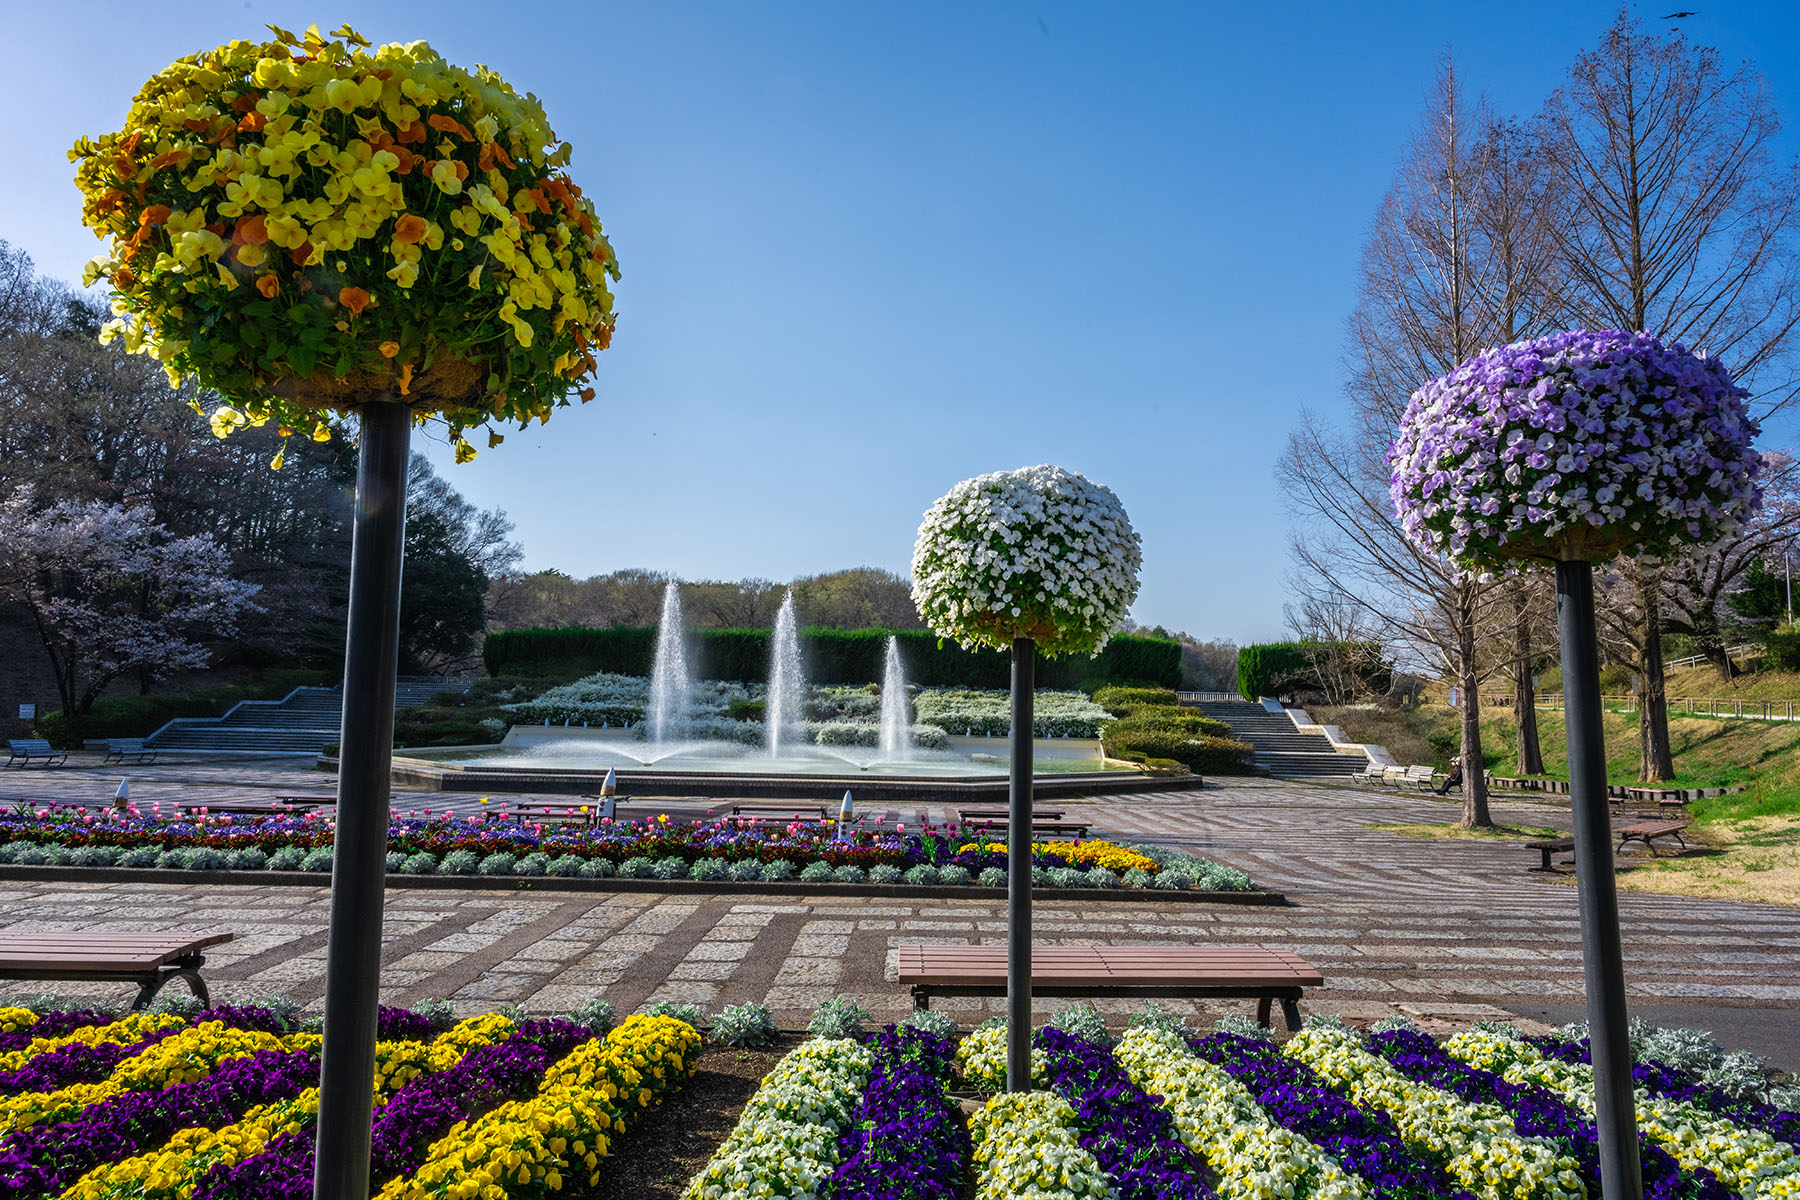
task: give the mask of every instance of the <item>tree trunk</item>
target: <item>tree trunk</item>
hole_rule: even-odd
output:
[[[1535,691],[1532,674],[1534,661],[1529,620],[1528,593],[1523,582],[1515,581],[1513,594],[1514,604],[1513,647],[1514,659],[1514,694],[1513,699],[1517,746],[1517,772],[1521,775],[1538,775],[1544,772],[1535,711]]]
[[[1640,744],[1639,782],[1647,783],[1663,782],[1672,778],[1674,773],[1668,723],[1660,612],[1660,576],[1656,571],[1641,569],[1634,571],[1634,597],[1642,623],[1636,666],[1640,682],[1639,740]]]
[[[1486,828],[1492,825],[1487,802],[1484,761],[1481,748],[1479,696],[1479,677],[1476,667],[1472,612],[1465,606],[1458,625],[1459,683],[1463,696],[1461,737],[1462,777],[1462,810],[1459,825],[1464,828]]]

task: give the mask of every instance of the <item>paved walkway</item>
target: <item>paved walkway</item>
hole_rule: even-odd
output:
[[[1537,855],[1513,843],[1410,840],[1369,829],[1370,822],[1449,821],[1455,809],[1422,796],[1246,780],[1194,792],[1114,797],[1058,805],[1093,822],[1097,834],[1177,845],[1236,865],[1293,902],[1286,908],[1253,908],[1176,902],[1039,904],[1033,921],[1038,939],[1050,944],[1266,943],[1292,948],[1322,967],[1329,985],[1308,1005],[1366,1018],[1398,1011],[1450,1018],[1493,1014],[1497,1008],[1579,1004],[1582,988],[1575,889],[1527,870]],[[396,888],[387,893],[383,999],[394,1004],[447,996],[463,1012],[512,1001],[538,1012],[561,1011],[600,993],[624,1011],[655,997],[690,1000],[710,1008],[751,1000],[767,1003],[783,1025],[802,1025],[815,1004],[842,991],[889,1020],[909,1007],[893,976],[896,942],[1004,942],[1004,900],[893,901],[873,898],[824,898],[436,891]],[[321,1001],[327,901],[325,888],[0,883],[0,927],[227,927],[240,937],[211,957],[216,993],[229,1001],[282,991],[316,1008]],[[1680,1001],[1729,1006],[1800,1007],[1800,911],[1761,905],[1627,893],[1620,897],[1630,990],[1641,1003]],[[318,790],[326,778],[278,764],[186,766],[129,767],[134,799],[238,798],[269,789]],[[6,776],[0,796],[72,800],[110,797],[119,771]],[[1567,814],[1552,806],[1501,801],[1495,816],[1509,822],[1567,827]],[[1000,1008],[998,1001],[945,1000],[940,1005],[967,1018]],[[1244,1011],[1247,1003],[1221,1002],[1201,1009]],[[912,816],[936,821],[952,814],[930,808]],[[420,794],[418,804],[442,806],[445,797]]]

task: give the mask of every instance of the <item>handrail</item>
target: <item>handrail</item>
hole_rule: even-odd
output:
[[[1745,658],[1754,657],[1753,652],[1760,652],[1765,650],[1764,646],[1752,643],[1726,648],[1724,652],[1728,660],[1732,658]],[[1713,661],[1706,655],[1700,654],[1665,661],[1665,669],[1694,666]]]

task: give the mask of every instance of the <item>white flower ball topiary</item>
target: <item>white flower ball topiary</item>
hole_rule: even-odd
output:
[[[1045,654],[1099,653],[1122,623],[1138,592],[1140,541],[1115,493],[1075,473],[1047,465],[979,476],[959,484],[932,506],[920,527],[911,566],[917,610],[932,630],[970,649],[978,645],[1008,650],[1017,637],[1031,638]]]

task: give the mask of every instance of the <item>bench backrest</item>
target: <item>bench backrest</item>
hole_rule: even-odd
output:
[[[1406,777],[1408,781],[1430,780],[1433,776],[1433,768],[1428,765],[1415,765],[1407,768]]]
[[[106,747],[112,751],[136,751],[145,749],[144,738],[110,738],[105,740]]]
[[[61,754],[62,752],[53,748],[47,740],[37,739],[11,739],[8,744],[11,751],[16,755],[30,754],[35,755],[44,755]]]

